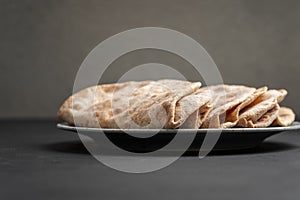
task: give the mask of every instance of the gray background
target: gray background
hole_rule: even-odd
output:
[[[138,27],[155,26],[173,29],[187,34],[202,44],[214,59],[222,74],[225,83],[235,83],[256,86],[267,85],[272,88],[287,88],[290,94],[284,102],[300,114],[300,105],[298,89],[299,85],[300,59],[300,1],[262,0],[223,0],[189,1],[167,0],[104,1],[53,0],[49,1],[31,0],[0,0],[0,89],[1,93],[0,104],[0,118],[54,118],[58,107],[71,92],[76,73],[81,63],[86,56],[98,43],[111,36],[125,30]],[[114,63],[115,67],[105,78],[106,82],[112,81],[118,72],[123,66],[163,59],[165,63],[179,66],[184,69],[189,67],[173,56],[154,51],[125,56]],[[139,78],[147,78],[146,74],[141,74]]]

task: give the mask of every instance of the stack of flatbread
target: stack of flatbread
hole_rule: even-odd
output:
[[[192,82],[177,80],[161,80],[157,81],[129,82],[99,85],[87,88],[69,97],[60,108],[58,112],[58,118],[62,121],[64,121],[71,125],[86,127],[107,128],[134,129],[156,129],[164,128],[168,129],[183,128],[191,129],[206,128],[231,128],[235,127],[254,128],[259,128],[271,126],[289,126],[295,119],[295,115],[291,109],[279,106],[287,94],[287,90],[270,90],[266,87],[258,88],[248,87],[240,85],[220,85],[205,87],[201,87],[201,82]]]

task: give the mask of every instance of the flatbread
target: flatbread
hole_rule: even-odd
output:
[[[107,128],[136,129],[141,129],[164,128],[168,129],[183,128],[187,129],[210,128],[228,128],[237,127],[258,128],[271,126],[289,126],[295,119],[295,114],[291,109],[279,106],[287,94],[287,90],[270,90],[266,87],[256,88],[239,85],[219,85],[200,88],[202,83],[176,80],[161,80],[157,81],[130,82],[99,85],[87,88],[69,97],[62,105],[58,111],[58,119],[73,125],[84,127]]]
[[[111,108],[111,104],[114,92],[118,93],[117,97],[132,91],[135,88],[140,88],[150,83],[150,81],[145,81],[143,82],[130,82],[110,84],[106,84],[94,86],[85,89],[69,97],[62,105],[59,109],[57,114],[59,120],[67,122],[71,125],[75,125],[75,117],[76,119],[76,126],[87,127],[93,127],[97,128],[102,127],[108,127],[117,128],[116,123],[110,118],[113,114],[113,110]],[[115,112],[124,112],[124,107],[120,106]],[[99,114],[101,114],[101,118],[97,119]]]
[[[180,127],[180,128],[187,129],[197,129],[201,127],[202,123],[206,120],[207,116],[211,110],[212,108],[211,104],[208,102],[202,106],[189,116],[186,120]]]
[[[279,110],[278,115],[276,119],[273,123],[272,125],[275,126],[285,126],[283,127],[291,125],[294,122],[295,118],[295,114],[292,109],[285,107],[281,107]]]
[[[58,118],[73,125],[88,127],[116,128],[179,128],[187,119],[192,114],[208,103],[209,98],[195,93],[201,86],[200,82],[191,82],[175,80],[161,80],[159,81],[129,82],[123,83],[100,85],[88,88],[77,93],[67,99],[58,111]]]
[[[204,91],[209,91],[210,93],[212,109],[203,123],[201,127],[202,128],[227,128],[223,126],[226,124],[228,125],[229,121],[226,121],[226,112],[237,106],[243,102],[252,95],[253,95],[256,90],[255,88],[238,85],[218,85],[214,86],[210,86],[203,88],[198,89],[203,92]]]
[[[275,106],[264,114],[256,121],[255,122],[251,120],[247,121],[246,126],[243,127],[252,128],[264,128],[270,126],[276,118],[277,118],[278,114],[280,108],[278,104],[275,105]]]
[[[226,120],[225,124],[228,123],[228,122],[233,124],[236,125],[237,121],[239,118],[241,110],[242,110],[249,105],[254,101],[260,96],[266,92],[268,88],[266,87],[262,87],[258,89],[255,92],[245,99],[246,100],[242,102],[232,109],[228,111],[227,110],[226,116]]]
[[[180,100],[184,97],[194,93],[198,89],[200,88],[201,84],[200,82],[193,83],[185,81],[169,80],[163,80],[154,82],[152,82],[148,85],[137,90],[129,96],[130,105],[126,107],[129,108],[119,116],[115,116],[115,120],[117,121],[120,128],[176,128],[180,126],[186,119],[190,113],[199,108],[199,104],[194,104],[187,106],[181,106],[182,112],[180,113],[187,113],[186,115],[182,115],[179,120],[175,120],[179,117],[176,117],[176,106]]]
[[[211,108],[210,99],[210,94],[206,91],[201,91],[199,90],[195,92],[182,98],[177,102],[174,121],[171,121],[172,124],[183,124],[179,127],[183,128],[190,129],[197,129],[202,125],[203,121],[207,116]]]
[[[247,122],[250,121],[255,124],[258,120],[262,118],[266,113],[274,108],[277,104],[281,102],[287,94],[287,90],[268,90],[259,96],[250,104],[242,110],[238,121],[237,126],[242,127],[248,127],[253,125],[248,125]],[[268,118],[269,120],[274,118]],[[271,122],[272,123],[275,119]]]

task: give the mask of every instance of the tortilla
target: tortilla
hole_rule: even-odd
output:
[[[237,127],[258,128],[270,126],[289,126],[295,119],[295,115],[291,109],[279,106],[287,94],[287,90],[270,90],[266,87],[256,88],[239,85],[219,85],[200,88],[202,83],[176,80],[161,80],[157,81],[130,82],[99,85],[87,88],[69,97],[63,104],[58,111],[58,119],[73,125],[84,127],[134,129],[157,129],[164,128],[168,129],[183,128],[187,129],[210,128],[228,128]]]
[[[211,101],[212,109],[203,123],[201,127],[202,128],[223,128],[227,126],[230,121],[226,121],[226,112],[237,106],[241,103],[245,101],[252,95],[253,95],[256,90],[255,88],[238,85],[218,85],[214,86],[210,86],[203,88],[198,89],[203,92],[204,91],[209,91],[211,96]],[[235,124],[231,125],[234,126]]]
[[[199,90],[194,93],[186,96],[179,100],[176,105],[176,108],[174,121],[171,121],[172,124],[179,124],[177,123],[183,124],[179,127],[183,128],[190,129],[196,128],[197,129],[202,125],[203,121],[207,116],[211,108],[210,101],[210,96],[208,92],[206,91],[201,91]]]
[[[239,118],[239,117],[241,110],[242,110],[250,104],[260,96],[266,92],[268,88],[266,87],[262,87],[258,89],[252,94],[244,101],[231,110],[227,111],[226,116],[226,121],[223,126],[224,127],[231,127],[236,125]]]
[[[199,104],[195,103],[193,104],[189,104],[180,107],[182,110],[180,120],[175,120],[179,117],[176,117],[176,106],[180,99],[193,93],[201,86],[200,82],[193,83],[184,81],[168,80],[163,80],[159,81],[153,82],[137,90],[129,96],[129,104],[127,111],[123,112],[121,116],[116,116],[115,119],[118,123],[120,128],[177,128],[188,118],[189,114],[193,112],[197,109],[199,109]]]
[[[202,124],[205,120],[207,117],[207,116],[212,108],[209,102],[202,106],[189,116],[186,120],[180,127],[180,128],[187,129],[196,129],[200,128]]]
[[[208,103],[209,98],[204,96],[199,93],[195,93],[201,86],[200,82],[191,82],[175,80],[161,80],[159,81],[129,82],[123,83],[100,85],[88,88],[77,93],[67,99],[58,111],[58,118],[73,125],[80,126],[110,128],[178,128],[188,119],[191,114],[195,112]],[[198,118],[196,123],[200,123]]]
[[[238,121],[237,126],[242,127],[246,127],[253,126],[250,124],[249,126],[247,122],[250,121],[254,124],[261,118],[269,111],[273,109],[273,108],[278,106],[276,105],[281,102],[287,94],[287,90],[268,90],[258,97],[250,104],[242,110]],[[275,118],[270,124],[276,119],[277,118]],[[274,118],[268,118],[270,120]],[[264,124],[268,124],[270,123],[266,123]]]
[[[275,105],[275,106],[264,114],[263,114],[261,118],[260,118],[256,121],[249,120],[246,124],[248,124],[244,127],[251,128],[264,128],[270,126],[276,118],[277,118],[278,114],[280,108],[278,104]]]
[[[57,114],[59,120],[67,122],[71,125],[75,125],[75,117],[76,119],[76,126],[89,127],[94,127],[99,128],[101,123],[103,127],[117,127],[113,120],[110,120],[112,115],[111,102],[113,95],[114,91],[119,92],[120,96],[123,93],[130,92],[131,89],[135,88],[139,88],[149,84],[150,81],[146,81],[142,82],[131,82],[111,84],[107,84],[99,85],[87,88],[69,97],[62,105],[59,109]],[[125,108],[121,107],[117,111],[123,112]],[[97,115],[102,114],[99,121]]]
[[[295,118],[295,114],[292,109],[285,107],[281,107],[279,110],[278,115],[276,119],[273,123],[272,125],[275,126],[285,126],[283,127],[291,125],[294,122]]]

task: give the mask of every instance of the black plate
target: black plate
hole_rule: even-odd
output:
[[[143,153],[155,151],[167,145],[175,136],[178,130],[176,129],[163,129],[159,130],[155,129],[128,129],[124,130],[116,129],[103,129],[71,126],[65,123],[58,123],[57,127],[62,130],[77,132],[77,130],[82,134],[90,137],[94,134],[103,133],[110,139],[110,141],[121,148],[131,152],[136,152]],[[234,150],[247,149],[255,147],[261,143],[267,138],[273,135],[286,131],[300,130],[300,122],[294,122],[291,126],[285,127],[250,128],[239,128],[221,129],[221,134],[216,144],[213,149],[214,151],[227,150]],[[196,136],[188,151],[199,151],[200,148],[207,133],[208,129],[199,129],[198,128]],[[195,130],[185,129],[179,129],[187,134],[194,133]],[[210,130],[209,134],[219,133],[220,129],[209,129]],[[133,137],[125,133],[130,133],[145,137],[141,138]],[[181,149],[166,149],[170,151],[179,150]],[[154,135],[150,137],[149,135]]]

